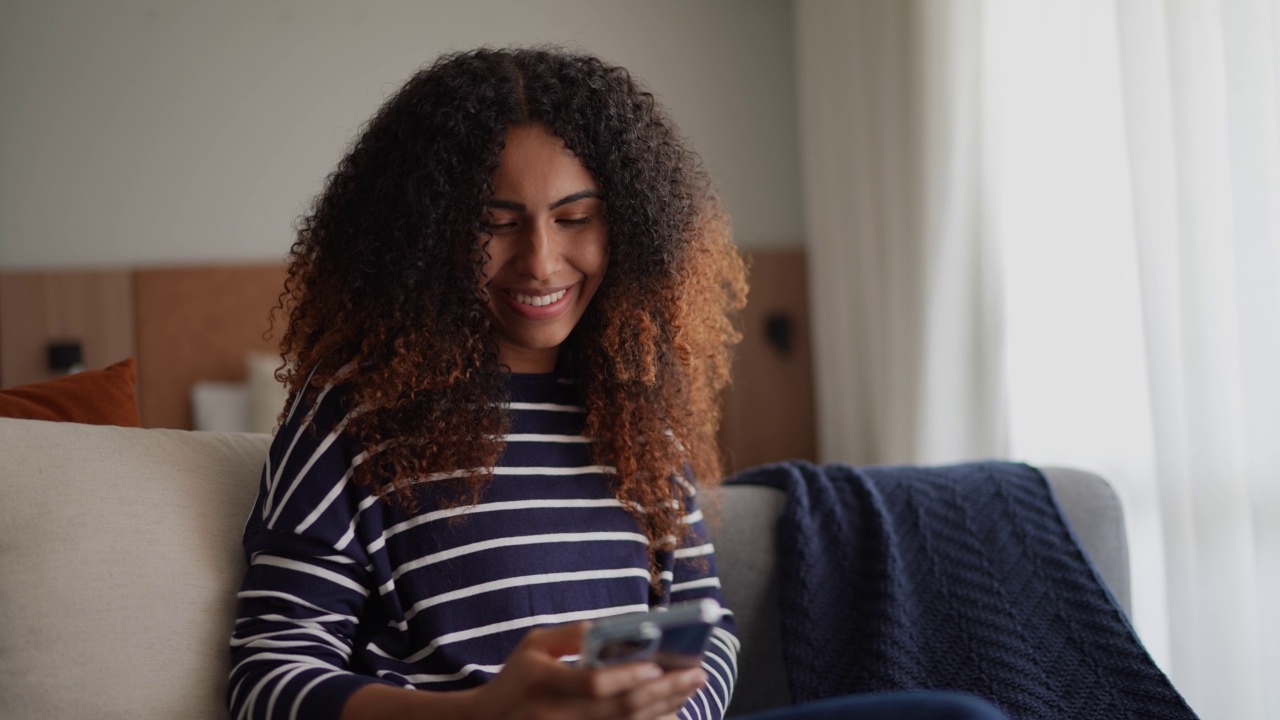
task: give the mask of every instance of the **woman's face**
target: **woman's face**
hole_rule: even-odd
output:
[[[607,263],[607,229],[604,216],[605,205],[594,177],[554,134],[539,124],[509,127],[499,165],[492,178],[493,195],[486,205],[492,216],[490,258],[483,269],[490,282],[488,308],[492,318],[500,362],[516,373],[542,373],[554,370],[559,348],[583,315],[604,276]]]

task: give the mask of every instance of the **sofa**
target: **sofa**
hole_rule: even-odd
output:
[[[228,657],[226,646],[233,622],[234,599],[244,568],[239,536],[255,495],[270,436],[263,434],[196,432],[0,419],[0,715],[5,719],[52,718],[223,718]],[[758,710],[789,702],[782,657],[773,555],[773,522],[786,501],[781,492],[760,486],[727,486],[709,511],[726,602],[736,613],[742,645],[739,682],[730,714]],[[1053,491],[1080,542],[1121,607],[1129,608],[1128,562],[1121,508],[1115,493],[1101,477],[1074,469],[1044,468]]]

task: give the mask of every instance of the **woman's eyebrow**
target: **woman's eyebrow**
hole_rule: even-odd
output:
[[[588,189],[573,193],[551,203],[548,209],[553,210],[565,205],[587,198],[603,199],[599,191]],[[526,211],[527,207],[522,203],[496,198],[490,198],[485,203],[487,208],[502,209],[520,212]]]
[[[583,199],[588,198],[603,199],[599,191],[588,189],[571,194],[552,203],[548,208],[553,210],[567,204]]]
[[[526,205],[513,201],[491,198],[485,201],[486,208],[504,209],[513,211],[522,212],[526,210]]]

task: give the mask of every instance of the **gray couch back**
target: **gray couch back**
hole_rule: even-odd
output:
[[[58,717],[225,719],[224,697],[228,668],[227,644],[234,616],[234,597],[245,569],[239,535],[255,494],[269,436],[136,429],[0,419],[0,491],[0,719],[24,720]],[[723,491],[718,512],[707,502],[726,601],[736,614],[742,647],[739,680],[731,712],[744,712],[789,702],[782,660],[773,544],[774,523],[785,501],[781,492],[759,487],[730,487]],[[1128,603],[1127,557],[1119,502],[1102,479],[1087,473],[1057,469],[1045,471],[1083,544],[1123,605]]]

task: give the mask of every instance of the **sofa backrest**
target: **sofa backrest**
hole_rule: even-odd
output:
[[[236,593],[245,569],[240,537],[256,493],[270,437],[263,435],[140,429],[0,419],[0,499],[0,719],[13,720],[84,717],[107,718],[226,718],[223,698],[229,666],[227,646],[234,618]],[[781,494],[764,488],[727,488],[716,511],[715,540],[724,546],[720,569],[730,607],[734,608],[744,644],[738,695],[749,705],[787,697],[777,640],[776,600],[773,596],[772,524],[781,506]]]
[[[0,719],[88,718],[226,718],[223,698],[229,666],[227,644],[234,618],[236,593],[245,570],[240,536],[255,496],[270,437],[263,435],[134,429],[0,418],[0,681]],[[705,500],[726,602],[735,612],[742,649],[732,712],[763,709],[789,700],[782,659],[774,552],[774,523],[786,499],[778,490],[742,485]],[[1099,476],[1068,469],[1048,469],[1045,473],[1082,543],[1126,611],[1128,607],[1128,571],[1122,511],[1114,492]]]
[[[0,666],[0,717],[14,720],[60,718],[226,718],[223,693],[229,666],[227,646],[234,615],[234,598],[245,567],[239,537],[252,504],[269,438],[265,435],[198,433],[0,419]]]
[[[777,565],[774,546],[776,521],[787,499],[780,490],[759,486],[726,486],[713,497],[702,501],[715,548],[717,565],[726,604],[734,613],[741,649],[738,665],[739,674],[729,710],[731,714],[741,714],[763,710],[789,703],[791,699],[783,663]]]

